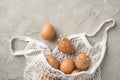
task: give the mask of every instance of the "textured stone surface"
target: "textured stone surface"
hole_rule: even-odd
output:
[[[116,24],[115,28],[111,29],[109,32],[106,54],[103,61],[101,65],[102,75],[102,80],[119,80],[120,78],[120,60],[119,56],[120,46],[119,42],[120,40],[119,33],[120,35],[120,4],[119,6],[120,0],[0,0],[0,51],[0,80],[23,80],[23,72],[25,65],[25,60],[23,56],[19,56],[15,57],[10,53],[9,42],[11,37],[13,36],[22,35],[26,35],[36,39],[41,40],[39,33],[34,33],[39,31],[43,24],[48,23],[52,23],[55,27],[57,36],[61,35],[59,34],[67,33],[68,35],[78,33],[84,32],[91,33],[95,31],[98,27],[102,21],[107,20],[105,19],[113,18],[116,20]],[[90,42],[91,42],[93,46],[97,41],[101,40],[102,36],[102,31],[95,37],[90,37],[88,38]],[[54,41],[48,42],[44,42],[49,45],[53,50],[56,45],[56,38]],[[22,46],[22,43],[21,46],[19,44],[18,48]]]

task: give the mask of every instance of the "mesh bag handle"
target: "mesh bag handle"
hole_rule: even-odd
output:
[[[113,19],[109,19],[105,21],[98,27],[98,28],[94,33],[90,34],[84,33],[88,36],[94,36],[99,32],[101,28],[103,28],[104,25],[108,23],[111,25],[107,26],[107,27],[104,32],[103,39],[102,40],[106,42],[107,38],[107,31],[111,28],[115,26],[115,20]],[[110,24],[110,23],[111,23],[112,24]]]
[[[42,51],[43,54],[44,49],[43,48],[46,48],[46,50],[48,50],[48,52],[50,52],[50,50],[49,47],[44,43],[40,41],[38,41],[28,37],[25,37],[25,36],[15,36],[11,38],[11,40],[10,40],[10,50],[11,50],[12,55],[24,55],[25,57],[28,57],[27,55],[31,54],[31,53],[33,53],[33,52],[39,52],[39,51]],[[13,45],[14,40],[20,40],[21,41],[27,42],[26,47],[23,50],[14,51],[14,49],[13,48],[15,47]],[[33,43],[37,45],[38,44],[40,47],[39,48],[30,48],[30,49],[26,49],[26,48],[29,48]],[[42,48],[41,48],[42,47]]]

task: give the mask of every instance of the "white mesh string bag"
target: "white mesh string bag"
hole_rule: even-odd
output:
[[[110,28],[114,26],[115,22],[113,19],[109,19],[109,20],[104,21],[99,27],[96,31],[95,33],[91,34],[82,33],[68,36],[68,39],[72,41],[72,44],[75,50],[71,55],[64,54],[58,49],[58,45],[52,52],[50,49],[46,44],[42,42],[28,37],[22,36],[16,36],[11,38],[11,45],[10,47],[13,54],[14,55],[24,55],[26,58],[26,66],[24,72],[24,80],[47,80],[47,79],[42,78],[47,75],[48,76],[53,77],[49,80],[52,80],[54,78],[53,80],[97,80],[101,80],[101,72],[99,66],[102,61],[105,54],[107,38],[107,32]],[[61,71],[57,69],[55,69],[49,65],[49,64],[46,60],[46,55],[52,55],[56,58],[57,58],[60,63],[64,58],[68,58],[75,59],[75,57],[81,52],[86,52],[89,56],[91,60],[91,62],[89,68],[84,71],[81,71],[77,73],[73,74],[65,74]],[[95,46],[92,46],[87,39],[86,36],[93,36],[100,30],[102,26],[104,26],[107,25],[107,27],[104,32],[103,39],[95,44]],[[13,42],[15,39],[24,41],[28,42],[28,43],[24,50],[14,51],[13,48]]]

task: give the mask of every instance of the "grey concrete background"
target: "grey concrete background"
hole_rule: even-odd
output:
[[[102,75],[102,80],[120,80],[120,48],[120,35],[119,37],[120,31],[120,0],[0,0],[0,80],[23,80],[23,71],[25,67],[25,60],[23,56],[18,56],[14,57],[10,52],[9,43],[11,37],[14,36],[21,35],[25,35],[36,39],[41,40],[39,33],[35,33],[35,32],[40,30],[43,24],[48,23],[52,23],[55,27],[56,31],[56,35],[59,36],[60,34],[67,33],[68,35],[78,33],[85,32],[90,33],[94,32],[103,21],[110,18],[114,18],[116,20],[116,24],[115,28],[112,28],[109,32],[106,54],[103,61],[101,65]],[[102,38],[102,31],[104,31],[104,29],[99,32],[101,33],[96,36],[97,37],[88,37],[88,38],[92,45],[93,45]],[[54,49],[56,45],[56,39],[53,41],[49,42],[43,41],[52,49]],[[17,46],[21,48],[22,45]]]

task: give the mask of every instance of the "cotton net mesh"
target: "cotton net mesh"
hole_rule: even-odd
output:
[[[49,49],[49,48],[42,44],[41,46],[36,46],[36,44],[34,43],[30,44],[26,49],[29,49],[35,47],[33,48],[37,50],[32,53],[25,56],[28,56],[27,60],[26,58],[27,65],[24,71],[24,79],[27,80],[43,80],[43,77],[43,76],[47,75],[52,77],[53,78],[55,79],[53,80],[101,80],[101,75],[100,68],[98,66],[100,65],[97,65],[99,61],[102,56],[101,53],[103,45],[102,47],[99,43],[95,46],[91,48],[88,48],[85,44],[85,43],[82,38],[79,38],[83,36],[78,34],[76,34],[78,35],[69,36],[68,39],[70,39],[72,42],[72,44],[74,48],[75,49],[71,55],[64,54],[60,51],[59,50],[57,46],[52,52]],[[65,74],[59,70],[57,69],[55,69],[49,65],[49,64],[46,60],[46,56],[50,54],[51,54],[56,58],[57,58],[60,63],[63,59],[68,58],[70,58],[74,60],[76,57],[80,52],[86,52],[89,56],[91,60],[91,62],[89,68],[83,71],[78,72],[80,73],[72,74]],[[44,80],[48,80],[46,79],[44,79]]]

